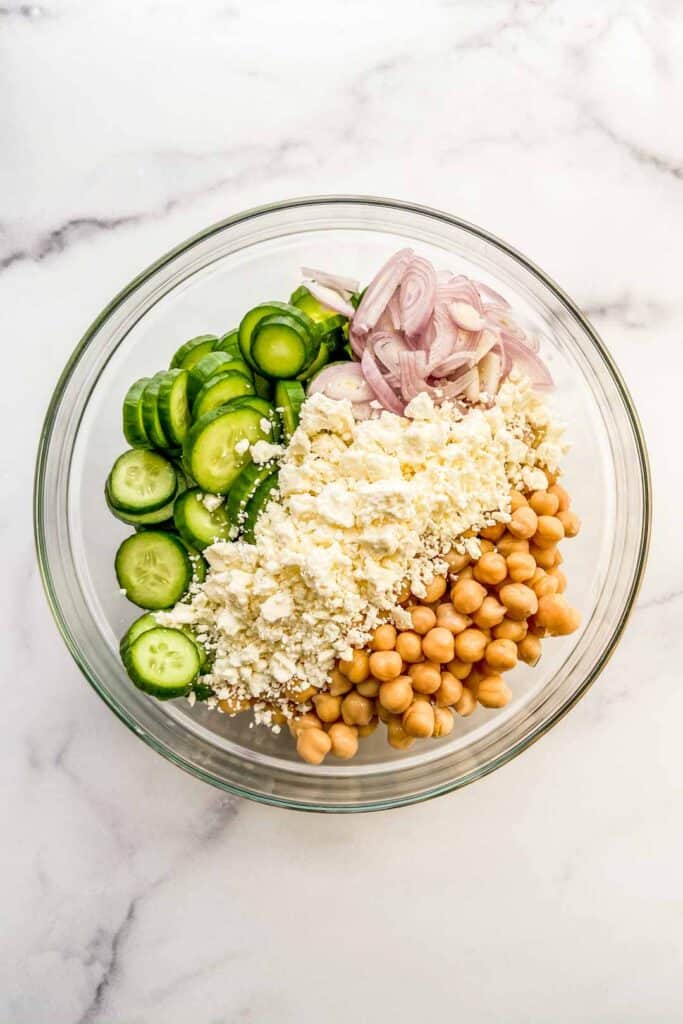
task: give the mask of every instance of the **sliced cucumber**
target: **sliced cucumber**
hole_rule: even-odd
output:
[[[199,489],[195,488],[187,491],[177,499],[174,509],[174,520],[178,531],[183,539],[189,544],[201,551],[217,540],[225,540],[229,538],[230,523],[224,503],[212,512],[207,509],[202,500],[203,495]]]
[[[316,358],[297,375],[297,380],[302,381],[307,381],[323,368],[328,363],[331,361],[336,346],[331,337],[325,336],[321,341],[319,349]]]
[[[122,411],[123,433],[129,445],[134,448],[146,448],[152,445],[145,429],[142,414],[142,395],[151,378],[143,377],[136,381],[129,389],[124,399]]]
[[[209,656],[208,652],[204,646],[199,640],[194,630],[187,626],[180,627],[181,632],[191,640],[195,645],[197,649],[200,661],[199,672],[200,674],[205,672],[209,666]],[[193,684],[193,689],[195,688]]]
[[[133,682],[142,690],[160,699],[169,699],[182,696],[189,691],[200,670],[200,655],[195,641],[179,630],[157,626],[144,632],[131,644],[127,654],[126,667]]]
[[[184,343],[175,353],[170,364],[171,369],[179,367],[189,370],[205,355],[211,352],[218,339],[216,335],[208,334],[204,334],[193,338]]]
[[[282,432],[280,419],[272,403],[271,402],[256,395],[248,395],[232,399],[229,404],[229,408],[239,408],[248,407],[253,408],[260,412],[264,419],[270,420],[271,426],[271,435],[269,439],[274,443],[280,443],[282,436]]]
[[[188,383],[189,377],[187,369],[175,368],[163,373],[159,382],[157,400],[159,418],[163,432],[173,446],[180,446],[184,440],[190,425],[191,419],[188,398]]]
[[[196,697],[197,701],[203,702],[207,701],[210,697],[215,696],[215,692],[212,687],[204,683],[195,680],[192,687],[192,690]]]
[[[108,487],[105,487],[105,498],[107,506],[112,515],[119,520],[138,529],[150,527],[161,529],[167,529],[166,525],[169,520],[173,522],[174,499],[156,511],[144,513],[137,513],[127,512],[117,508],[113,503],[109,494]]]
[[[133,642],[144,632],[158,626],[155,614],[151,612],[146,612],[134,621],[121,639],[119,647],[120,655],[125,664],[127,652]]]
[[[254,529],[259,516],[273,496],[273,491],[277,488],[278,480],[278,474],[277,469],[258,486],[248,503],[244,512],[244,526],[243,539],[249,543],[254,543]]]
[[[226,352],[237,358],[241,358],[241,352],[239,344],[238,330],[235,329],[228,332],[218,339],[214,345],[213,350]]]
[[[215,494],[225,494],[245,464],[250,461],[248,446],[260,440],[269,440],[270,431],[264,431],[261,422],[264,415],[254,408],[244,406],[239,408],[221,407],[203,416],[192,426],[184,445],[183,457],[190,474],[203,491]],[[249,445],[243,446],[238,443],[246,440]]]
[[[150,610],[164,609],[172,606],[185,594],[192,578],[192,566],[187,552],[183,544],[170,533],[149,530],[129,537],[120,545],[115,558],[115,568],[119,585],[133,603]]]
[[[259,322],[267,316],[276,315],[287,315],[298,322],[313,340],[315,333],[315,324],[303,311],[292,305],[279,302],[271,302],[262,304],[253,308],[243,317],[238,330],[240,348],[243,357],[248,364],[258,372],[259,368],[255,363],[252,357],[252,344],[254,331]]]
[[[190,372],[188,387],[190,400],[192,404],[196,396],[206,382],[219,373],[229,364],[234,362],[234,357],[225,352],[213,351],[197,362]]]
[[[313,296],[306,286],[302,285],[291,294],[290,303],[303,311],[315,322],[322,322],[332,317],[336,316],[335,312],[322,304]]]
[[[176,493],[178,484],[176,471],[172,464],[163,456],[156,452],[142,449],[133,449],[124,453],[116,460],[108,478],[107,487],[110,499],[117,509],[124,512],[143,513],[154,512],[170,502]]]
[[[227,518],[232,525],[241,529],[246,515],[246,508],[260,485],[267,479],[273,475],[273,465],[259,465],[252,463],[244,467],[244,468],[231,487],[225,506]]]
[[[273,382],[255,372],[254,371],[253,377],[256,394],[260,397],[269,400],[273,398]]]
[[[258,371],[265,376],[276,379],[285,379],[295,377],[311,361],[312,353],[318,354],[310,333],[289,315],[274,314],[261,319],[253,330],[251,354]]]
[[[288,442],[298,426],[300,415],[300,411],[306,397],[302,384],[298,381],[279,381],[276,386],[275,395],[275,403],[280,414],[284,435]]]
[[[188,553],[193,570],[193,582],[201,583],[205,580],[208,569],[208,565],[201,552],[195,547],[187,542],[183,536],[178,537],[184,545]]]
[[[254,395],[254,387],[251,381],[240,372],[233,371],[219,373],[207,381],[196,396],[193,407],[193,415],[196,419],[218,407],[224,405],[237,396]]]
[[[165,370],[154,375],[145,388],[142,395],[142,414],[145,430],[153,446],[158,448],[167,449],[172,447],[170,439],[166,435],[161,424],[158,406],[159,387]]]

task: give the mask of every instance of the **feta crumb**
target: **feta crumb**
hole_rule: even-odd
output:
[[[278,458],[284,454],[284,450],[283,446],[260,440],[251,445],[251,457],[256,464],[262,464]]]
[[[204,506],[209,512],[213,512],[223,504],[225,500],[224,495],[204,494],[201,499]]]
[[[234,449],[238,455],[242,455],[246,453],[249,448],[250,444],[248,438],[242,438],[235,444]]]

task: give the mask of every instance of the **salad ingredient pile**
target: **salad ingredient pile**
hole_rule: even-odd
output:
[[[131,449],[116,459],[104,492],[111,513],[137,530],[120,545],[114,565],[121,590],[145,611],[121,641],[121,657],[133,683],[160,700],[182,696],[230,716],[250,709],[256,723],[278,731],[287,722],[302,759],[318,765],[328,753],[347,760],[381,720],[391,746],[402,750],[418,739],[450,734],[456,716],[506,705],[512,693],[502,675],[520,663],[536,664],[543,635],[565,635],[579,627],[579,614],[567,603],[558,542],[577,533],[580,525],[558,480],[566,444],[542,393],[552,384],[533,337],[517,325],[507,301],[486,286],[435,269],[409,250],[402,250],[383,267],[363,294],[353,279],[309,269],[289,303],[270,301],[247,311],[238,328],[222,336],[202,334],[179,347],[168,369],[133,383],[123,402],[123,429]]]

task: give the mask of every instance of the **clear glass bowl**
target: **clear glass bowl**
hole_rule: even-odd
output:
[[[64,640],[88,680],[121,720],[161,754],[203,780],[245,797],[299,809],[350,811],[387,808],[421,800],[465,785],[509,761],[551,727],[591,685],[613,651],[631,609],[644,570],[650,527],[650,491],[646,451],[634,407],[617,369],[595,331],[563,292],[523,256],[482,230],[440,212],[395,201],[357,197],[296,199],[249,211],[207,229],[168,254],[137,277],[97,318],[75,351],[55,389],[40,441],[35,488],[35,526],[39,561],[47,595]],[[244,310],[267,298],[285,298],[298,283],[300,265],[320,266],[367,281],[393,251],[408,244],[440,266],[486,281],[509,298],[541,336],[542,353],[556,379],[555,406],[568,427],[573,447],[566,463],[566,484],[584,524],[580,536],[564,546],[570,598],[582,609],[583,625],[579,635],[548,642],[537,668],[521,667],[509,676],[515,699],[502,711],[479,710],[469,719],[458,719],[452,736],[438,742],[421,742],[406,752],[393,751],[379,729],[352,762],[312,767],[298,761],[289,737],[250,727],[249,715],[231,719],[182,702],[158,703],[132,686],[118,658],[118,639],[138,612],[119,592],[113,570],[114,552],[128,530],[107,513],[102,486],[115,456],[125,447],[120,425],[121,399],[132,380],[164,367],[180,341],[203,332],[221,333],[235,326]]]

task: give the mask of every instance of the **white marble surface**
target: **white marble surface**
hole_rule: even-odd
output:
[[[3,682],[0,1015],[1,1024],[299,1024],[303,1021],[544,1022],[673,1022],[683,1017],[682,614],[680,411],[683,226],[683,8],[678,0],[424,0],[419,4],[361,0],[36,0],[0,0],[0,335],[7,367],[0,413],[2,426]],[[57,636],[36,575],[30,522],[32,462],[40,425],[53,384],[77,338],[110,296],[154,257],[207,223],[254,204],[286,196],[335,191],[384,194],[443,207],[495,231],[541,263],[591,314],[622,368],[639,407],[650,447],[656,500],[650,567],[629,631],[598,685],[550,735],[503,770],[458,794],[402,811],[350,818],[295,815],[231,799],[177,771],[127,732],[86,685]]]

